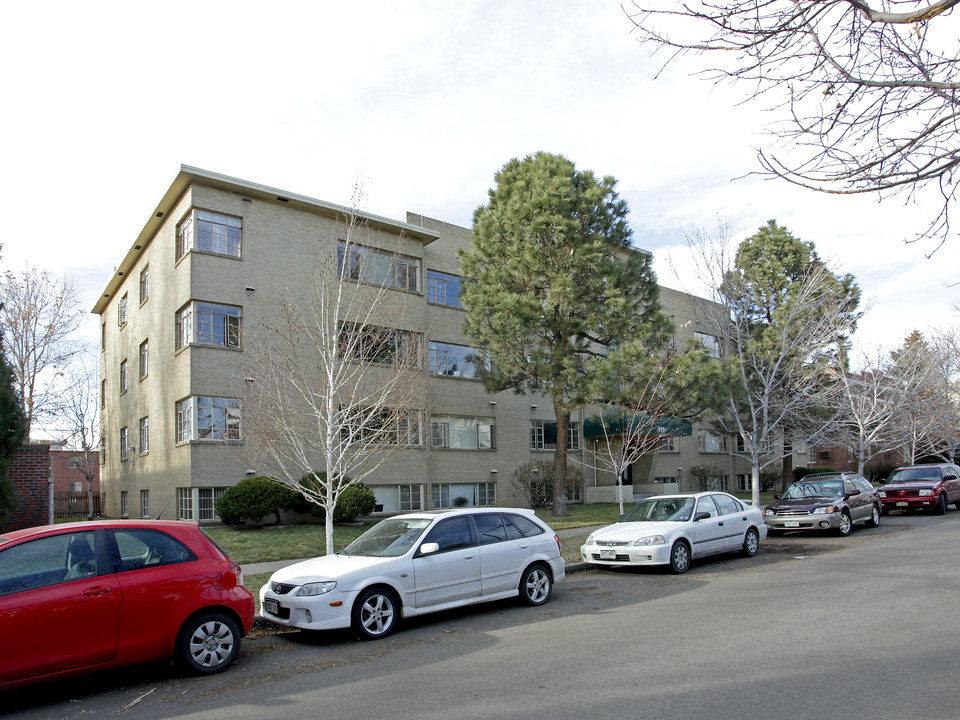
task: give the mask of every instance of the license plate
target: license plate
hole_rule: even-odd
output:
[[[613,549],[600,549],[600,559],[605,560],[616,560],[616,551]]]
[[[263,604],[263,610],[269,614],[278,615],[279,613],[279,604],[277,600],[271,599],[264,599]]]
[[[784,522],[784,526],[787,527],[794,528],[799,527],[800,524],[799,521],[793,520],[789,520]]]
[[[908,507],[909,503],[904,501],[900,501],[896,503],[897,508],[898,507]]]

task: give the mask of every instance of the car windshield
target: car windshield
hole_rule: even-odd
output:
[[[808,482],[792,484],[783,496],[783,499],[793,499],[831,497],[838,497],[844,495],[844,483],[840,480],[834,481]]]
[[[908,468],[894,471],[888,479],[888,483],[896,483],[914,481],[940,481],[940,475],[938,470],[929,468]]]
[[[690,520],[695,503],[694,498],[649,498],[634,507],[621,518],[620,522],[659,522],[663,521],[684,522]]]
[[[432,521],[428,518],[391,518],[383,521],[364,533],[339,553],[345,555],[376,557],[394,557],[403,555],[410,550]]]

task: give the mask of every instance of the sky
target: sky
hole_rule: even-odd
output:
[[[26,263],[74,279],[89,310],[183,164],[331,202],[348,204],[358,181],[365,188],[364,210],[403,221],[407,210],[468,227],[504,162],[542,150],[565,155],[581,168],[618,178],[620,195],[629,203],[635,245],[653,252],[660,284],[698,294],[685,236],[726,223],[737,243],[773,218],[803,241],[812,241],[833,271],[856,275],[867,310],[854,341],[868,353],[895,347],[914,329],[942,328],[956,322],[960,238],[934,251],[932,242],[911,242],[934,208],[896,198],[827,196],[749,174],[758,169],[756,148],[771,142],[764,129],[783,115],[746,101],[744,88],[714,85],[691,74],[700,67],[694,59],[672,63],[639,45],[617,0],[382,0],[261,2],[198,0],[151,3],[52,0],[44,3],[5,3],[0,13],[0,66],[3,72],[0,136],[4,229],[0,270],[21,271]],[[82,331],[94,342],[98,318],[89,316]]]

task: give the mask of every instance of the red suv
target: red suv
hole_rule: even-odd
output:
[[[880,494],[884,513],[897,509],[912,510],[927,509],[941,515],[946,513],[948,505],[953,504],[960,510],[960,469],[955,465],[946,463],[909,466],[900,468],[894,471],[880,490]]]
[[[173,658],[194,674],[210,674],[226,669],[238,656],[241,637],[252,629],[255,610],[253,594],[242,585],[242,572],[196,524],[171,521],[104,521],[36,527],[0,535],[0,636],[4,648],[0,656],[0,689],[118,666]]]

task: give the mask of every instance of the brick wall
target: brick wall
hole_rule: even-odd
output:
[[[52,475],[50,448],[49,444],[25,444],[12,458],[8,474],[14,485],[17,499],[17,506],[4,524],[3,531],[9,531],[39,525],[49,524],[50,520],[50,497],[51,487],[49,481]]]

